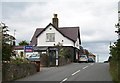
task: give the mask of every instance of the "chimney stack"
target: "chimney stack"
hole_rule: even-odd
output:
[[[59,19],[57,18],[57,14],[54,14],[54,18],[52,18],[52,22],[55,27],[58,28],[58,23]]]

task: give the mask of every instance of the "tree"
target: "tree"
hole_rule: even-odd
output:
[[[120,83],[120,78],[119,80],[120,76],[120,27],[119,22],[116,26],[116,28],[119,28],[117,29],[119,30],[115,31],[118,35],[118,40],[113,44],[115,45],[110,46],[110,53],[112,56],[111,60],[110,61],[110,71],[114,81],[116,81],[116,83]]]
[[[120,39],[118,39],[117,42],[115,42],[113,46],[110,46],[110,54],[112,55],[112,59],[113,59],[117,61],[120,57]]]
[[[115,25],[117,29],[117,31],[114,31],[118,34],[118,38],[117,42],[115,42],[113,46],[110,46],[110,54],[111,54],[113,59],[117,61],[120,59],[120,24],[118,22],[117,25]]]
[[[25,40],[22,40],[24,41],[19,42],[19,46],[25,46],[30,44]]]
[[[7,33],[9,31],[8,28],[9,27],[4,24],[6,23],[0,23],[0,27],[2,30],[2,35],[1,33],[2,38],[1,36],[2,40],[2,60],[5,61],[9,61],[10,59],[10,58],[12,51],[13,46],[10,44],[9,45],[10,39],[9,37],[11,36]]]

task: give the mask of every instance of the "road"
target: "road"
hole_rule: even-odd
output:
[[[112,79],[109,72],[109,64],[107,63],[73,63],[68,65],[57,67],[51,67],[45,68],[41,68],[41,72],[38,72],[38,73],[28,77],[26,77],[22,79],[16,80],[19,81],[58,81],[62,83],[66,81],[112,81]]]

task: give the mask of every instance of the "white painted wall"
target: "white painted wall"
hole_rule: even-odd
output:
[[[55,27],[50,26],[45,30],[47,31],[45,31],[40,35],[39,36],[37,39],[37,46],[54,46],[54,43],[56,46],[59,42],[62,43],[63,46],[73,46],[74,48],[74,42],[65,37],[54,28]],[[55,42],[46,42],[46,33],[55,33]],[[51,27],[51,31],[50,29]],[[62,41],[63,39],[63,43]]]
[[[20,53],[23,52],[23,56],[26,57],[25,54],[24,50],[15,50],[16,56],[19,57],[20,57]]]
[[[75,47],[79,49],[80,49],[79,38],[77,38],[77,41],[75,43]]]

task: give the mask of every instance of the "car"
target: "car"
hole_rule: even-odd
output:
[[[38,54],[34,54],[32,55],[27,58],[26,59],[30,61],[40,61],[40,55]]]
[[[109,63],[109,61],[104,61],[104,63]]]
[[[95,62],[93,58],[88,58],[88,62]]]
[[[87,63],[88,62],[88,58],[87,55],[80,55],[79,60],[79,62],[86,62]]]

